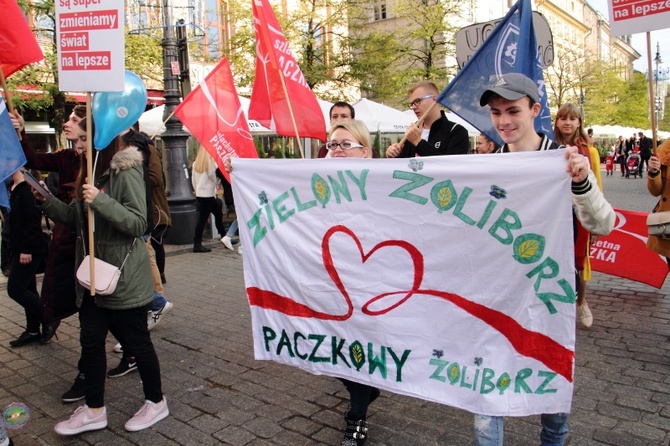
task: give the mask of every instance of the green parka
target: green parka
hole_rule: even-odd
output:
[[[94,211],[95,229],[95,257],[116,266],[121,265],[135,239],[139,239],[135,243],[123,269],[115,293],[105,296],[95,295],[97,307],[119,310],[141,307],[151,302],[153,298],[153,280],[146,246],[141,238],[146,231],[147,219],[146,192],[142,166],[142,155],[136,147],[129,147],[115,154],[110,164],[110,169],[96,179],[95,184],[100,192],[89,206]],[[88,248],[87,216],[82,201],[75,200],[68,206],[55,197],[51,196],[40,207],[53,220],[75,226],[78,234],[76,248],[76,266],[80,264]],[[77,305],[81,306],[82,298],[89,298],[89,291],[77,284]]]

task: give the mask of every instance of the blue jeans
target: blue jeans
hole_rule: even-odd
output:
[[[474,430],[475,446],[503,446],[504,430],[504,418],[497,416],[489,416],[474,414]],[[540,436],[541,446],[562,446],[568,433],[567,421],[569,413],[558,413],[556,414],[541,414],[542,431]]]
[[[236,231],[237,233],[238,227],[238,223],[236,218],[231,224],[227,231],[226,236],[231,237],[235,236]]]
[[[151,304],[149,304],[149,308],[150,310],[155,312],[160,310],[164,307],[167,302],[167,300],[159,293],[155,291],[154,292],[154,296],[153,300]]]

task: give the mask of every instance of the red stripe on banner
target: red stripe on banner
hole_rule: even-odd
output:
[[[348,304],[349,308],[347,313],[343,315],[333,315],[317,311],[288,297],[282,296],[273,292],[255,287],[247,287],[247,293],[250,305],[277,311],[290,316],[294,316],[327,320],[343,321],[348,319],[353,313],[353,306],[349,300]]]
[[[590,261],[592,270],[647,284],[659,289],[663,286],[668,272],[668,266],[665,258],[650,250],[646,246],[648,235],[646,220],[648,213],[637,212],[615,209],[616,217],[615,227],[608,236],[599,236],[597,240],[590,248]]]

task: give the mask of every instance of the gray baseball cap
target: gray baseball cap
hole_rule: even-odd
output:
[[[491,96],[496,94],[508,100],[513,101],[520,99],[527,96],[535,102],[539,102],[538,88],[535,82],[523,74],[517,73],[507,73],[498,79],[493,86],[485,91],[480,98],[480,106],[486,106]]]

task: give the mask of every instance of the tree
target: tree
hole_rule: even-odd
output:
[[[586,57],[582,54],[577,53],[573,48],[557,48],[552,65],[548,67],[545,79],[549,96],[548,101],[551,107],[558,109],[566,102],[578,102],[584,93],[583,88],[584,77],[579,75],[583,73],[583,68],[585,64]]]
[[[399,107],[406,99],[406,87],[417,81],[427,79],[435,81],[439,86],[444,86],[455,73],[456,66],[447,64],[447,60],[454,60],[455,47],[454,40],[462,9],[467,3],[463,0],[398,0],[390,15],[397,18],[391,27],[385,27],[383,23],[370,25],[371,12],[369,7],[359,6],[359,11],[350,15],[350,32],[354,29],[353,38],[349,41],[352,49],[352,76],[360,82],[361,89],[369,97]],[[355,31],[356,27],[364,31],[359,33]]]
[[[132,34],[126,28],[125,37],[125,66],[126,70],[134,72],[144,80],[146,84],[153,83],[157,83],[162,86],[163,82],[163,59],[161,41],[156,37],[145,34]]]
[[[460,27],[455,25],[460,17],[465,2],[461,0],[399,0],[395,5],[394,13],[397,17],[401,17],[405,24],[399,31],[397,38],[400,44],[402,54],[407,66],[408,75],[416,80],[427,80],[446,81],[449,75],[453,74],[453,68],[446,65],[447,58],[452,57],[455,61],[455,34]]]

